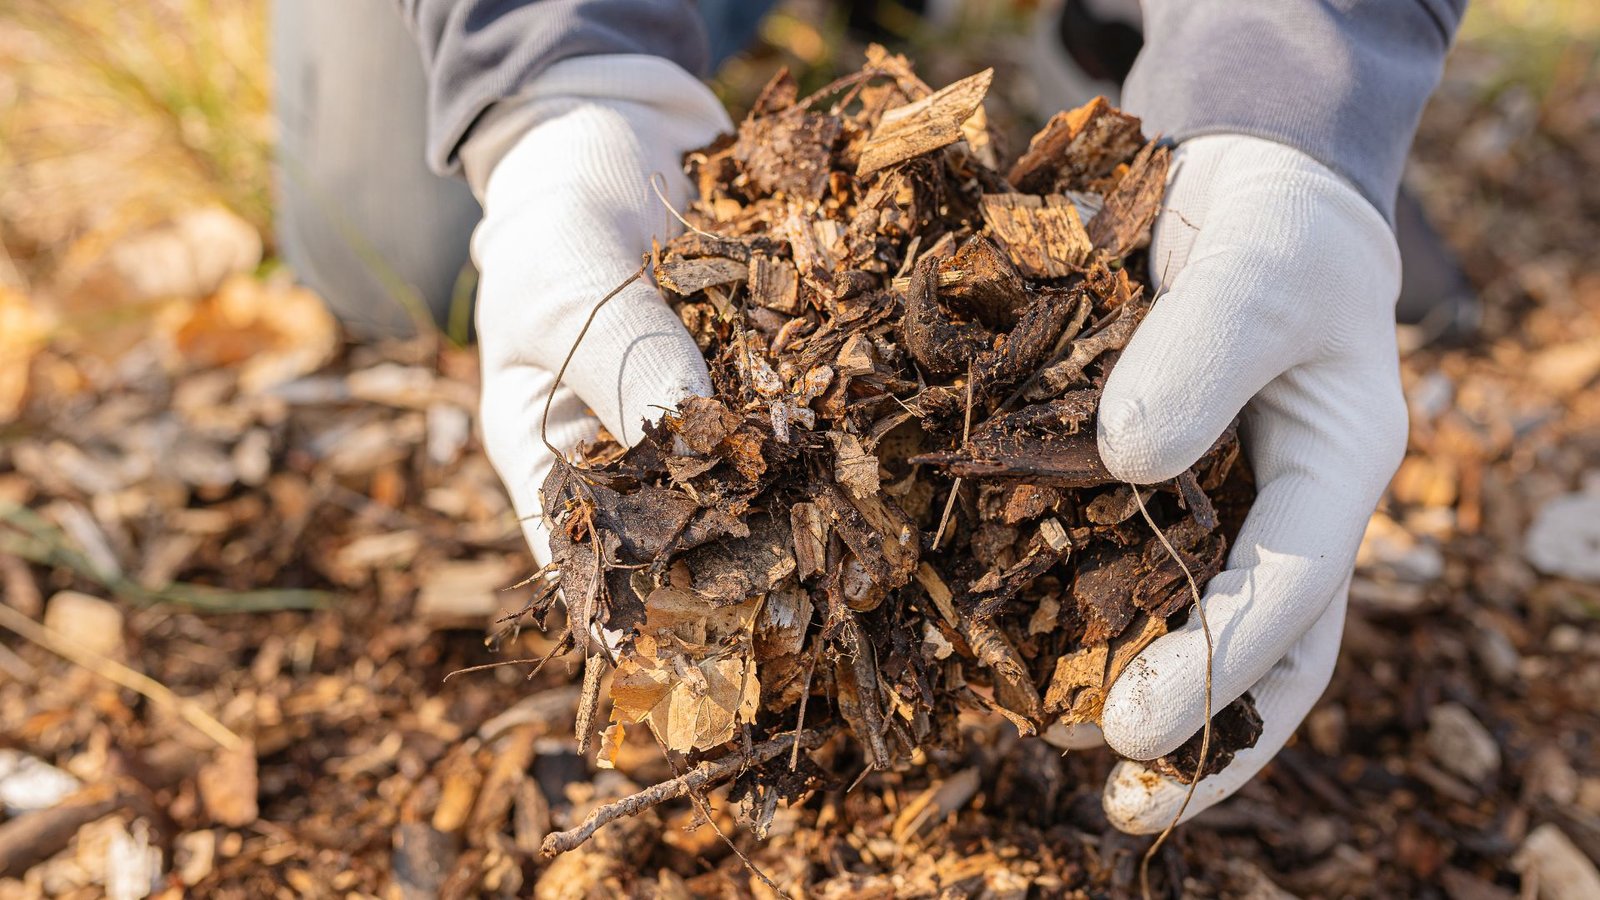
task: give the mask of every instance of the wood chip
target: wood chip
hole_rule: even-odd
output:
[[[962,126],[979,108],[992,83],[994,71],[991,67],[948,86],[927,97],[885,112],[862,148],[856,174],[863,177],[900,162],[949,145],[963,138]]]
[[[1016,193],[983,195],[983,214],[990,231],[1023,274],[1042,278],[1060,278],[1069,276],[1086,262],[1093,245],[1072,201],[1059,193],[1041,196]]]

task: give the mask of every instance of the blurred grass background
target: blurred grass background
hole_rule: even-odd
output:
[[[192,207],[218,201],[266,233],[270,232],[270,154],[272,130],[264,0],[65,0],[8,0],[0,6],[0,254],[0,266],[25,283],[37,283],[76,258],[94,255],[122,235],[148,227]]]
[[[8,0],[0,5],[0,285],[45,294],[57,276],[92,259],[121,237],[164,221],[182,210],[218,202],[252,224],[271,248],[271,75],[267,61],[267,0]],[[1590,0],[1478,0],[1470,6],[1453,66],[1487,104],[1509,88],[1525,93],[1536,108],[1577,81],[1595,77],[1600,46],[1600,4]],[[880,2],[874,19],[882,33],[899,38],[930,82],[939,83],[995,60],[1014,69],[1035,2],[967,0],[940,26],[932,27],[893,2]],[[789,0],[763,25],[760,45],[727,66],[714,85],[737,115],[776,68],[789,65],[809,87],[821,84],[858,60],[860,44],[847,38],[845,15],[824,0]],[[1024,72],[996,82],[997,118],[1011,133],[1026,134],[1035,120]]]

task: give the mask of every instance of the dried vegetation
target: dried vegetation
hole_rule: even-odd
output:
[[[686,158],[697,196],[683,214],[689,230],[654,252],[651,272],[709,360],[715,394],[687,401],[627,451],[606,440],[585,449],[580,465],[559,464],[544,487],[554,558],[527,613],[540,620],[564,597],[568,642],[586,659],[578,746],[614,755],[628,729],[643,724],[670,754],[743,755],[750,747],[838,742],[824,768],[797,750],[729,769],[753,831],[767,832],[778,801],[796,802],[832,778],[905,767],[933,747],[958,747],[960,710],[986,710],[1008,719],[1022,735],[1098,722],[1109,685],[1141,649],[1188,613],[1194,597],[1185,568],[1201,583],[1216,573],[1253,494],[1232,427],[1177,480],[1138,489],[1115,480],[1098,457],[1093,419],[1105,377],[1152,301],[1142,256],[1164,187],[1169,151],[1141,135],[1139,121],[1098,100],[1053,118],[1005,176],[998,171],[981,106],[993,75],[986,70],[934,92],[898,57],[872,47],[866,67],[803,99],[786,72],[772,79],[736,132]],[[1213,755],[1212,764],[1253,743],[1260,727],[1246,697],[1234,744]],[[1185,771],[1168,759],[1156,765],[1191,781],[1201,762],[1193,751]],[[609,670],[609,719],[601,720],[602,670]],[[1172,543],[1181,563],[1150,528],[1153,522]]]

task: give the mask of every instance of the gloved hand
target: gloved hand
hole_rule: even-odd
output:
[[[482,373],[481,419],[487,455],[507,487],[537,563],[547,563],[550,551],[537,492],[555,461],[540,437],[540,422],[557,373],[596,302],[636,271],[654,236],[666,241],[677,224],[650,185],[653,175],[666,178],[668,198],[681,209],[689,188],[681,167],[681,155],[732,128],[721,105],[705,86],[678,66],[653,56],[617,55],[571,59],[552,66],[521,95],[497,104],[478,125],[461,154],[469,178],[486,211],[473,237],[473,256],[481,274],[477,313]],[[684,327],[645,277],[611,300],[595,318],[555,394],[549,415],[548,440],[564,452],[596,434],[598,422],[625,444],[639,440],[644,419],[655,419],[687,395],[711,392],[704,360]]]
[[[1234,792],[1276,754],[1325,689],[1336,661],[1354,558],[1367,521],[1404,453],[1408,421],[1399,379],[1393,313],[1399,285],[1400,260],[1392,230],[1374,207],[1338,175],[1294,148],[1254,137],[1217,134],[1181,144],[1153,236],[1149,266],[1165,289],[1117,362],[1101,399],[1097,442],[1109,470],[1119,478],[1142,484],[1173,478],[1198,458],[1242,409],[1242,438],[1260,490],[1224,570],[1207,587],[1203,603],[1214,639],[1213,712],[1249,690],[1265,723],[1260,741],[1221,772],[1201,781],[1185,820]],[[1185,625],[1144,649],[1113,685],[1104,708],[1103,735],[1112,748],[1135,760],[1169,753],[1203,727],[1206,647],[1198,616],[1192,613]],[[1105,788],[1104,807],[1111,822],[1126,832],[1152,833],[1167,826],[1188,788],[1125,761],[1116,767]]]

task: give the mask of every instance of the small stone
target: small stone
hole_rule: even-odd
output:
[[[1552,652],[1562,654],[1571,654],[1576,653],[1582,648],[1584,641],[1584,632],[1571,624],[1562,624],[1553,627],[1550,631],[1547,639],[1549,648]]]
[[[1523,896],[1536,896],[1541,900],[1592,900],[1600,895],[1600,872],[1556,825],[1547,823],[1533,829],[1512,860],[1513,867],[1522,874],[1524,885]]]
[[[51,808],[81,787],[79,780],[71,774],[37,758],[13,749],[0,749],[0,806],[10,815]]]
[[[1429,711],[1429,730],[1426,736],[1427,748],[1440,766],[1477,787],[1497,773],[1501,763],[1501,754],[1497,743],[1487,730],[1471,712],[1458,703],[1443,703]]]
[[[1547,503],[1540,509],[1526,535],[1524,546],[1525,557],[1543,573],[1589,582],[1600,582],[1600,495],[1586,493],[1561,496]]]
[[[1477,660],[1491,680],[1500,685],[1505,685],[1516,679],[1521,659],[1520,655],[1505,632],[1491,621],[1480,620],[1472,635],[1472,650]]]
[[[1524,802],[1531,802],[1541,798],[1547,798],[1558,806],[1565,807],[1572,805],[1578,798],[1580,786],[1579,776],[1560,749],[1552,745],[1547,744],[1537,749],[1528,760],[1523,777],[1523,790]]]
[[[124,645],[123,629],[124,621],[123,613],[115,604],[90,595],[72,591],[61,591],[52,596],[47,603],[43,623],[48,628],[58,633],[73,645],[104,657],[122,658]]]

